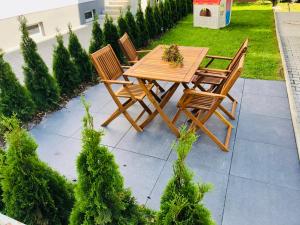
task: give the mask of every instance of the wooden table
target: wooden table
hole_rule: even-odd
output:
[[[149,53],[126,71],[124,75],[131,77],[137,78],[140,84],[144,90],[148,98],[155,108],[155,111],[141,124],[141,128],[144,128],[148,123],[152,121],[158,113],[178,138],[179,136],[179,131],[169,118],[164,112],[163,109],[166,104],[173,95],[178,87],[182,83],[190,83],[196,71],[208,52],[208,48],[192,47],[179,46],[180,53],[184,56],[183,66],[174,66],[169,63],[162,60],[163,51],[164,51],[163,45],[159,45]],[[167,91],[163,96],[160,102],[156,99],[154,95],[145,87],[146,81],[147,80],[166,81],[174,83]]]

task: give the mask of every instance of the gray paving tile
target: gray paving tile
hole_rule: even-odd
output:
[[[91,113],[93,117],[94,121],[94,126],[96,129],[100,129],[104,131],[104,135],[102,139],[101,143],[108,146],[115,147],[116,145],[130,128],[132,126],[131,125],[126,118],[122,115],[121,115],[113,121],[107,126],[102,128],[101,124],[110,116],[109,114],[95,113]],[[72,137],[79,139],[81,139],[81,129],[79,129]]]
[[[239,121],[237,136],[238,139],[243,139],[248,140],[270,144],[272,144],[284,147],[295,148],[295,140],[293,128],[292,123],[290,119],[285,119],[273,117],[270,117],[262,115],[250,114],[241,112],[240,116]]]
[[[133,194],[137,199],[138,203],[145,204],[148,196],[149,196],[159,176],[165,162],[166,161],[155,158],[138,154],[132,152],[124,151],[120,149],[115,149],[113,152],[115,156],[116,162],[119,164],[121,173],[124,177],[125,185],[131,189]]]
[[[254,79],[245,79],[244,93],[255,94],[265,96],[283,97],[287,97],[287,93],[285,83],[282,81],[259,80]]]
[[[251,113],[269,116],[273,116],[283,118],[291,118],[289,107],[288,99],[283,97],[278,97],[261,95],[251,94],[244,94],[243,96],[243,100],[241,110],[246,113]]]
[[[235,150],[233,154],[233,159],[231,169],[231,174],[241,177],[252,179],[272,184],[275,184],[295,189],[300,190],[300,166],[297,154],[297,149],[293,148],[290,149],[273,145],[266,144],[242,140],[237,140],[235,146]]]
[[[191,168],[195,174],[194,178],[196,182],[198,181],[212,183],[214,187],[212,191],[206,194],[204,198],[204,203],[207,208],[211,211],[213,217],[217,224],[221,224],[222,215],[227,183],[227,175],[213,172],[204,168],[199,167],[195,168]],[[160,198],[169,180],[172,176],[173,172],[172,168],[172,164],[168,162],[163,170],[163,171],[146,205],[151,208],[158,210],[160,206]]]
[[[300,192],[295,190],[262,183],[251,180],[230,176],[230,177],[222,225],[288,225],[299,225],[300,217]]]

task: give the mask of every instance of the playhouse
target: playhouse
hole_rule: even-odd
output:
[[[203,27],[215,29],[218,29],[226,26],[229,25],[231,17],[231,9],[233,0],[193,0],[194,12],[194,26],[197,27]]]

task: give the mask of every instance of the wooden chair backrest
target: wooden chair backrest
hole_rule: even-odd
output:
[[[240,59],[244,53],[246,53],[248,46],[248,42],[249,42],[247,38],[242,44],[237,52],[228,66],[227,70],[233,70],[236,65],[237,67],[237,63],[238,64]]]
[[[242,72],[244,64],[245,57],[245,53],[244,53],[239,60],[237,66],[232,70],[228,76],[228,77],[222,87],[220,95],[221,94],[226,96],[236,81],[240,76]]]
[[[123,53],[126,57],[128,61],[137,61],[138,59],[138,54],[135,47],[130,38],[128,34],[126,33],[124,33],[124,34],[118,41],[121,49]]]
[[[124,72],[119,61],[112,48],[111,45],[108,45],[92,54],[91,55],[92,62],[96,69],[101,79],[108,80],[115,80],[119,78]]]

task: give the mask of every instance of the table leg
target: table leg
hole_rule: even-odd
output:
[[[140,126],[140,127],[144,128],[145,126],[151,122],[158,113],[160,114],[162,118],[166,123],[174,134],[178,137],[179,137],[179,131],[162,109],[163,109],[166,104],[173,95],[180,84],[181,83],[174,83],[169,89],[165,95],[161,100],[162,101],[158,102],[147,88],[145,85],[144,81],[142,79],[138,79],[139,83],[145,92],[150,102],[152,103],[156,110],[151,114],[149,116]]]

